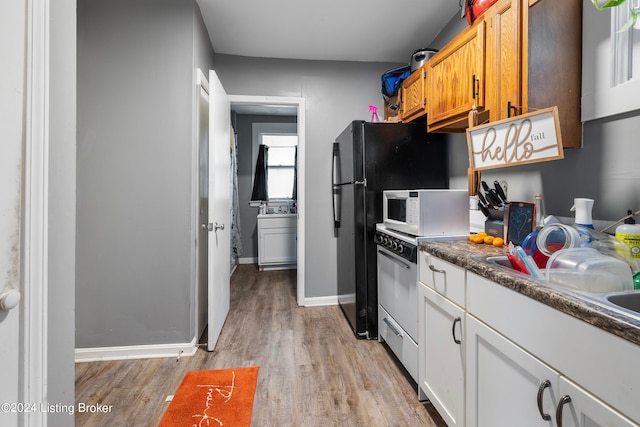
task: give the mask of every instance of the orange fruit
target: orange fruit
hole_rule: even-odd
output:
[[[478,233],[477,232],[478,236],[479,236],[483,238],[487,236],[487,233],[483,231]]]
[[[487,235],[489,236],[483,237],[485,238],[483,240],[485,244],[492,244],[494,240],[494,238],[495,237]]]
[[[472,241],[475,243],[482,244],[484,242],[484,238],[482,236],[478,235],[476,235]]]
[[[472,243],[473,242],[477,235],[475,234],[471,234],[469,235],[469,239]]]
[[[502,246],[504,245],[504,241],[503,238],[497,237],[495,239],[494,237],[492,244],[495,246]]]

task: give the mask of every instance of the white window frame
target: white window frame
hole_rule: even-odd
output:
[[[601,11],[596,9],[590,0],[584,0],[583,23],[583,67],[582,90],[582,121],[584,122],[630,112],[640,110],[640,66],[634,66],[634,62],[640,64],[640,43],[633,43],[640,35],[640,30],[631,29],[620,33],[620,29],[629,19],[629,8],[624,5]]]
[[[263,136],[296,136],[296,144],[285,146],[288,147],[297,147],[297,133],[279,132],[272,133],[268,132],[260,133],[259,138],[260,144],[263,144]],[[292,168],[295,175],[296,172],[295,169],[295,164],[290,166],[286,165],[279,165],[281,166],[273,165],[269,165],[269,158],[267,164],[267,169],[272,168]],[[293,200],[293,197],[284,197],[286,198],[278,197],[269,197],[269,200]]]

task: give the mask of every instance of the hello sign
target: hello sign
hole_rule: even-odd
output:
[[[560,159],[564,157],[563,149],[558,119],[557,107],[553,107],[495,122],[470,128],[466,130],[471,169],[482,170],[527,164]]]

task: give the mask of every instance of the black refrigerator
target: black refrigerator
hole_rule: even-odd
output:
[[[337,239],[337,277],[338,301],[357,338],[377,339],[377,254],[374,239],[376,224],[382,222],[383,190],[416,189],[439,189],[448,188],[448,153],[445,135],[426,133],[424,122],[404,124],[400,123],[373,123],[355,120],[337,137],[333,145],[332,189],[333,195],[334,234]]]

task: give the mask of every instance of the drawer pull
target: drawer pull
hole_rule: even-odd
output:
[[[458,317],[454,319],[452,326],[452,332],[453,340],[457,345],[461,344],[461,340],[460,340],[456,338],[455,329],[456,323],[460,323],[462,319],[459,317]]]
[[[446,271],[444,270],[438,269],[436,268],[431,264],[430,263],[429,268],[430,270],[436,273],[446,274]]]
[[[403,337],[403,336],[393,324],[385,317],[383,320],[385,323],[394,334],[399,337]]]
[[[539,412],[542,418],[542,419],[546,421],[551,420],[551,416],[550,415],[545,413],[543,407],[543,398],[544,390],[549,387],[551,386],[551,382],[548,380],[544,380],[540,385],[537,396],[537,404]]]
[[[570,403],[571,401],[571,397],[567,395],[564,395],[560,400],[558,404],[558,406],[556,410],[556,421],[557,427],[562,427],[562,423],[563,409],[564,405]]]

